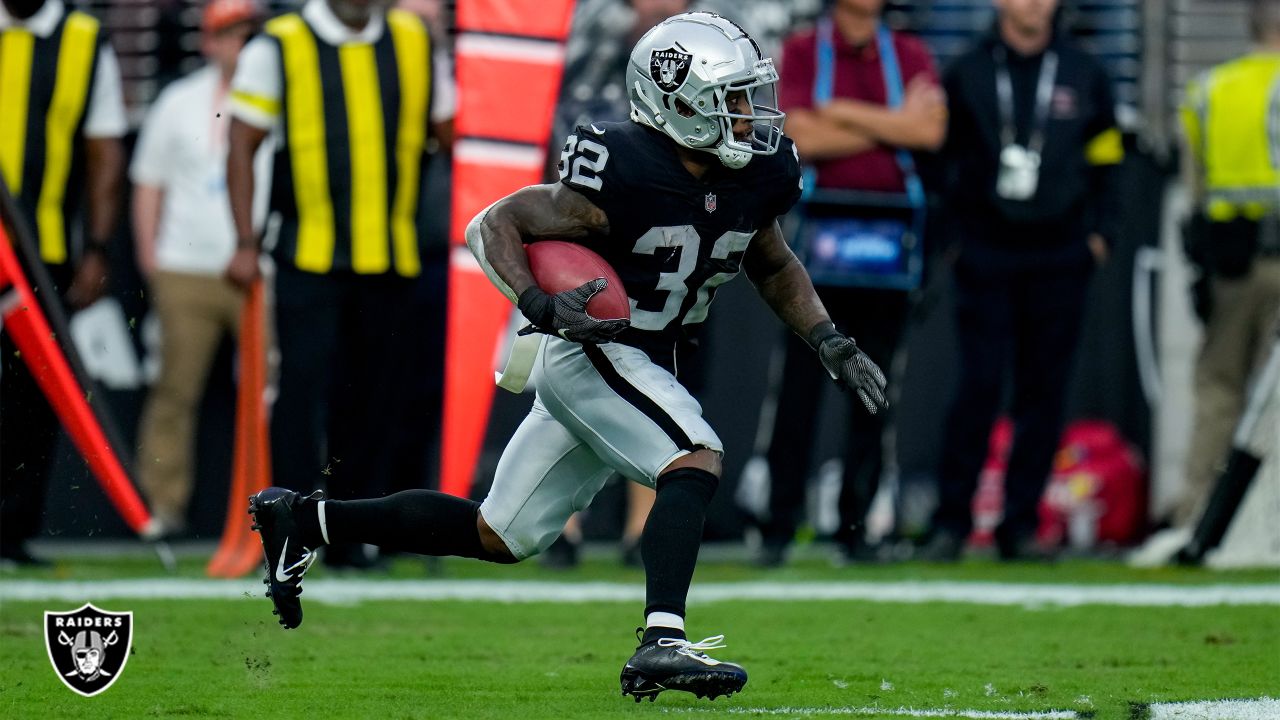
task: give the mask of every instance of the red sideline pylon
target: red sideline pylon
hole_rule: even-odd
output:
[[[154,533],[151,517],[114,450],[110,445],[36,299],[18,261],[6,228],[0,223],[0,314],[3,318],[3,330],[13,339],[30,371],[76,447],[119,514],[136,534],[146,537]]]
[[[496,387],[494,380],[494,353],[511,312],[511,303],[491,283],[465,249],[455,247],[449,282],[446,369],[446,390],[443,410],[446,420],[442,429],[441,491],[463,498],[469,497],[477,460],[481,453],[489,413]]]
[[[243,576],[259,566],[263,556],[259,541],[251,529],[247,510],[249,497],[270,484],[270,460],[265,395],[266,379],[266,349],[264,283],[259,279],[249,291],[243,310],[238,360],[239,376],[232,478],[225,526],[219,546],[206,568],[206,574],[211,577],[235,578]]]
[[[457,83],[468,90],[460,95],[455,130],[451,234],[455,248],[450,270],[442,438],[441,491],[469,498],[495,389],[493,358],[512,309],[509,301],[495,290],[463,246],[465,226],[485,206],[522,187],[540,182],[545,171],[545,145],[550,134],[563,63],[563,49],[573,16],[574,0],[470,0],[458,3]],[[510,123],[507,109],[512,101],[511,77],[522,78],[516,91],[525,122]]]

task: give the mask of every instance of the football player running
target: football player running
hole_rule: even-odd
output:
[[[776,70],[752,39],[736,24],[712,13],[686,13],[669,18],[646,34],[633,49],[627,75],[632,121],[578,127],[562,150],[559,183],[524,188],[484,210],[467,227],[467,243],[493,282],[545,336],[536,363],[537,394],[532,408],[504,450],[489,495],[480,503],[427,490],[409,490],[380,499],[337,502],[274,487],[263,491],[249,501],[267,558],[269,594],[286,629],[301,624],[300,583],[318,548],[329,542],[371,543],[391,550],[513,563],[538,554],[554,541],[570,514],[586,507],[612,472],[657,488],[657,498],[641,539],[641,552],[647,576],[645,619],[639,647],[621,671],[622,693],[652,699],[663,690],[682,690],[713,698],[741,690],[748,676],[741,666],[710,658],[707,651],[723,647],[721,635],[692,643],[685,637],[685,604],[699,550],[706,510],[721,476],[722,442],[701,415],[700,405],[677,380],[677,350],[704,320],[716,289],[744,269],[766,303],[791,329],[805,337],[834,381],[857,393],[869,413],[885,407],[884,375],[853,343],[836,330],[805,272],[782,238],[777,221],[800,197],[801,173],[793,144],[781,132],[784,115],[774,108]],[[551,296],[536,285],[522,244],[543,239],[573,240],[601,254],[616,270],[629,296],[631,320],[598,320],[585,313],[586,300],[604,287],[603,279]]]

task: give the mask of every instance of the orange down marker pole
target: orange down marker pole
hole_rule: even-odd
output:
[[[6,228],[0,222],[0,314],[3,318],[3,330],[13,339],[31,373],[81,455],[119,514],[134,532],[146,538],[153,534],[151,517],[99,423],[50,326],[35,297],[18,260]]]
[[[458,4],[457,82],[461,90],[455,130],[451,234],[454,247],[450,270],[442,438],[441,491],[468,498],[483,442],[494,391],[494,356],[512,309],[511,303],[494,289],[463,244],[466,225],[484,207],[521,187],[541,182],[563,63],[564,42],[569,32],[574,0],[460,0]],[[511,122],[509,109],[514,103],[525,110],[522,122]]]
[[[238,353],[238,381],[232,480],[230,486],[227,515],[220,544],[205,571],[211,577],[235,578],[243,576],[260,566],[263,555],[257,536],[251,531],[247,507],[247,498],[270,485],[270,462],[267,408],[265,400],[266,376],[266,313],[263,282],[260,278],[250,290],[244,304]]]

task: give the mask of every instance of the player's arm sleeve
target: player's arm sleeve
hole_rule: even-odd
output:
[[[118,58],[109,44],[102,44],[94,75],[92,88],[84,124],[84,136],[89,139],[120,138],[128,132],[128,122],[123,97],[121,76]]]
[[[617,225],[616,219],[625,214],[634,200],[633,195],[629,190],[628,176],[616,148],[611,148],[612,138],[604,132],[598,132],[591,126],[579,126],[566,139],[561,151],[560,160],[557,166],[560,183],[583,196],[605,213],[611,225]]]
[[[171,176],[173,168],[173,154],[169,150],[173,127],[172,117],[173,105],[170,99],[172,95],[167,91],[162,93],[149,111],[139,133],[129,170],[129,180],[137,185],[162,186],[167,184]]]
[[[241,52],[231,86],[228,102],[232,117],[261,130],[272,130],[281,119],[283,90],[279,44],[266,35],[258,35],[249,41]]]

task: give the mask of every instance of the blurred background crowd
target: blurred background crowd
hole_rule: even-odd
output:
[[[1112,553],[1160,536],[1185,541],[1232,457],[1233,439],[1275,343],[1280,303],[1280,1],[1253,0],[578,0],[546,157],[549,182],[563,137],[580,123],[628,118],[625,70],[633,42],[663,18],[691,9],[719,12],[748,30],[780,67],[779,101],[811,188],[784,227],[838,324],[890,375],[892,414],[872,419],[841,397],[799,339],[759,323],[754,293],[737,283],[722,290],[694,365],[681,373],[726,444],[725,479],[707,521],[709,539],[748,542],[755,562],[784,565],[799,546],[829,548],[839,562],[955,561],[970,544],[1009,559],[1048,559],[1061,552]],[[275,483],[350,499],[438,485],[449,269],[452,115],[467,87],[452,78],[456,1],[402,0],[393,12],[356,0],[261,3],[251,0],[4,0],[0,18],[0,172],[36,236],[49,285],[40,289],[66,306],[73,340],[108,407],[147,503],[169,539],[215,539],[223,526],[235,409],[234,358],[246,288],[256,279],[264,237],[274,291],[272,451]],[[39,540],[126,535],[6,339],[0,376],[0,554],[7,563],[41,563]],[[572,565],[582,540],[621,540],[620,559],[630,564],[653,493],[618,481],[571,525],[544,561]],[[502,446],[527,408],[529,396],[497,396],[471,491],[482,497]],[[1245,502],[1265,519],[1280,506],[1273,466]],[[331,548],[325,562],[336,567],[377,568],[366,548]],[[305,145],[317,117],[348,129],[344,138]],[[1278,554],[1273,531],[1247,536],[1261,557]],[[508,122],[521,123],[520,80],[512,78]],[[1249,452],[1262,460],[1275,447],[1274,408],[1266,441]],[[317,232],[307,219],[327,207],[328,226]],[[345,107],[327,90],[334,81],[345,86]]]

